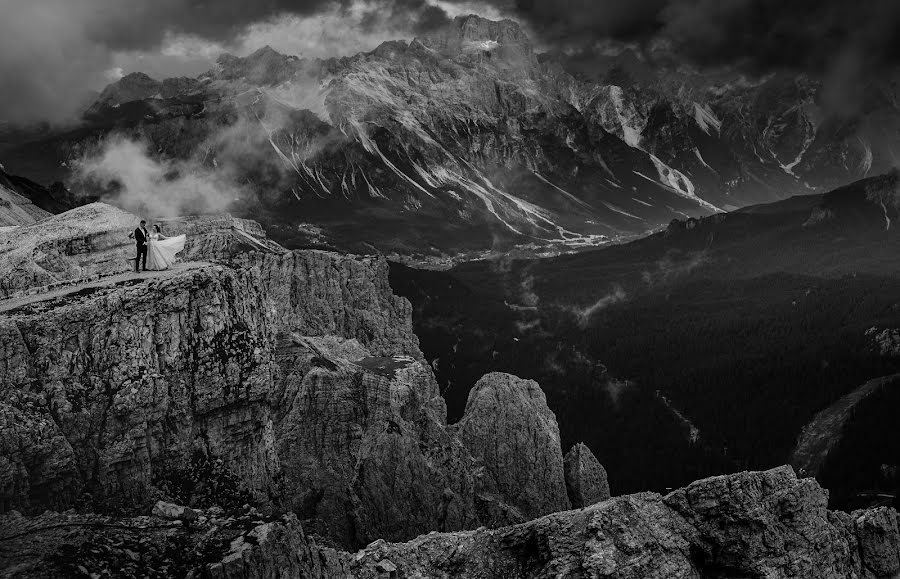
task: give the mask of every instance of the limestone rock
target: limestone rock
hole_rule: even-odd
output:
[[[581,442],[572,447],[565,457],[564,462],[564,473],[569,498],[573,508],[581,508],[610,498],[610,490],[606,471],[586,445]]]
[[[814,577],[832,579],[860,576],[860,562],[851,525],[837,514],[827,511],[827,494],[814,479],[798,479],[791,467],[786,466],[764,472],[748,472],[699,480],[666,496],[665,502],[688,521],[699,533],[702,540],[696,543],[703,569],[710,573],[741,569],[747,576],[770,577]]]
[[[290,577],[368,579],[388,577],[440,577],[446,579],[510,577],[603,577],[613,579],[739,579],[762,577],[770,579],[876,579],[895,577],[900,569],[898,515],[893,509],[882,508],[848,514],[825,510],[827,494],[813,479],[798,479],[788,466],[764,472],[748,472],[700,480],[665,497],[652,492],[621,496],[580,509],[555,513],[521,524],[502,528],[426,534],[402,544],[376,540],[354,554],[319,545],[293,515],[263,518],[252,512],[212,516],[212,508],[189,527],[145,518],[120,519],[73,513],[45,513],[32,519],[13,512],[0,517],[0,576],[44,577],[71,574],[80,564],[87,573],[135,571],[148,565],[168,569],[177,576],[255,578]]]
[[[318,533],[352,547],[380,538],[402,540],[433,530],[449,531],[524,519],[567,507],[558,428],[537,383],[495,374],[480,381],[461,426],[448,428],[444,401],[412,330],[411,305],[391,292],[386,259],[315,251],[286,251],[268,244],[254,223],[223,219],[182,220],[176,226],[194,229],[198,256],[215,254],[220,264],[198,263],[162,274],[125,278],[11,302],[0,318],[0,423],[9,426],[0,430],[0,512],[15,508],[31,514],[49,508],[87,507],[146,512],[157,499],[200,508],[190,500],[216,500],[217,495],[195,485],[184,491],[181,479],[199,471],[184,466],[204,463],[230,485],[227,500],[252,502],[267,512],[295,512]],[[29,247],[76,245],[86,239],[107,239],[114,254],[120,228],[135,218],[99,204],[53,217],[53,228],[30,227]],[[246,235],[265,247],[252,253],[235,252],[231,241]],[[104,257],[88,252],[83,261],[96,268]],[[62,250],[62,258],[76,276],[74,257]]]
[[[173,520],[179,520],[189,522],[198,520],[198,513],[191,508],[159,500],[153,507],[152,512],[153,516]]]
[[[163,86],[162,83],[141,72],[134,72],[124,76],[104,89],[96,101],[87,112],[90,114],[99,112],[104,107],[114,107],[132,101],[149,98],[157,98]]]
[[[383,536],[400,539],[435,528],[454,529],[473,524],[471,456],[446,430],[446,410],[429,367],[423,361],[411,329],[409,304],[389,292],[386,262],[315,252],[284,255],[260,254],[250,267],[205,266],[167,277],[107,287],[16,308],[0,318],[0,416],[10,416],[15,427],[0,434],[0,478],[4,508],[69,507],[74,496],[43,491],[51,488],[83,489],[105,505],[146,497],[155,478],[199,452],[218,457],[264,504],[295,509],[328,525],[337,538],[351,543]],[[24,455],[17,441],[30,440]],[[276,288],[298,298],[282,299]],[[395,496],[413,503],[405,507]]]
[[[258,270],[268,298],[279,310],[278,320],[285,330],[311,336],[334,335],[357,340],[375,356],[410,355],[423,361],[417,338],[412,329],[412,307],[406,299],[394,295],[389,283],[387,261],[382,257],[367,256],[363,257],[353,256],[340,257],[331,252],[310,250],[275,255],[243,254],[235,257],[234,266],[252,270]]]
[[[305,533],[295,517],[288,516],[281,520],[258,525],[244,535],[231,542],[228,552],[223,555],[220,561],[206,564],[201,576],[212,578],[245,579],[258,579],[272,577],[292,577],[315,578],[348,577],[347,556],[331,549],[318,547]]]
[[[481,484],[480,493],[495,494],[517,510],[523,520],[566,509],[570,507],[565,485],[559,429],[554,415],[547,406],[545,395],[536,382],[501,373],[490,373],[480,379],[470,392],[463,417],[456,426],[463,443],[470,452],[484,463],[486,476]]]
[[[113,272],[127,271],[134,264],[127,261],[134,256],[134,242],[127,236],[138,224],[138,219],[131,214],[101,203],[92,203],[57,216],[49,217],[29,226],[0,232],[0,299],[31,287],[50,285],[57,282]]]
[[[861,562],[865,570],[875,577],[897,577],[900,570],[900,524],[897,511],[891,508],[882,507],[868,511],[858,511],[853,513],[853,529],[859,541]]]
[[[397,568],[399,576],[459,578],[576,576],[624,579],[712,577],[734,579],[750,577],[820,579],[894,577],[898,571],[897,512],[887,508],[855,513],[851,516],[826,510],[827,494],[813,479],[797,479],[789,466],[768,471],[745,473],[700,480],[663,498],[653,492],[618,497],[574,511],[556,513],[524,524],[500,529],[426,535],[404,544],[377,543],[356,554],[351,561],[351,577],[378,578],[377,562],[388,558]]]
[[[347,256],[321,251],[264,251],[231,254],[230,244],[214,241],[246,233],[259,241],[265,236],[250,223],[184,220],[182,227],[195,227],[195,238],[208,237],[198,251],[219,252],[223,262],[95,287],[17,305],[0,318],[0,419],[14,426],[0,431],[0,507],[34,512],[47,507],[67,508],[86,495],[97,508],[137,508],[158,497],[154,488],[173,488],[170,477],[200,454],[214,461],[262,506],[275,511],[294,511],[319,532],[347,545],[364,544],[380,537],[398,541],[432,530],[457,530],[496,520],[524,520],[526,515],[482,518],[483,503],[493,501],[499,510],[564,508],[564,503],[523,504],[516,479],[496,479],[505,467],[491,465],[493,459],[519,464],[515,451],[531,457],[530,439],[522,439],[520,447],[476,457],[446,423],[446,407],[412,330],[411,305],[391,292],[384,258]],[[516,420],[543,446],[535,475],[559,481],[565,498],[557,425],[536,384],[531,383],[521,396],[506,393]],[[77,211],[59,217],[61,230],[74,230],[86,217]],[[535,502],[548,487],[543,481],[527,481],[528,500]],[[469,414],[473,428],[479,411]]]
[[[41,221],[17,228],[5,230],[0,226],[0,299],[19,293],[110,274],[124,273],[133,269],[134,241],[128,237],[139,224],[139,217],[103,203],[92,203],[55,216],[40,215]],[[234,218],[227,214],[215,216],[197,216],[159,221],[166,235],[187,234],[186,248],[178,255],[180,261],[225,261],[250,252],[281,254],[287,250],[269,239],[259,224],[249,220]]]
[[[283,253],[288,251],[268,238],[264,230],[258,223],[251,220],[236,218],[228,214],[205,215],[163,219],[153,221],[161,226],[163,234],[169,236],[186,234],[186,246],[179,256],[183,261],[226,261],[238,255],[250,252]]]

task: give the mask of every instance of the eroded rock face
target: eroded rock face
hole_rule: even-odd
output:
[[[431,464],[425,454],[453,455],[444,430],[445,410],[429,368],[423,362],[410,330],[409,305],[389,292],[385,261],[312,252],[286,255],[260,254],[248,259],[258,264],[250,267],[205,266],[170,277],[131,282],[23,306],[0,318],[2,416],[17,426],[3,438],[3,501],[5,508],[34,509],[68,506],[83,491],[106,504],[140,502],[168,466],[188,461],[197,452],[222,458],[260,501],[275,508],[288,506],[333,523],[340,538],[356,541],[369,538],[373,532],[400,539],[401,527],[422,531],[441,527],[437,519],[451,517],[447,528],[459,528],[468,522],[450,496],[442,507],[445,488],[472,495],[467,452],[457,442],[457,482],[447,482],[442,464]],[[393,504],[379,492],[401,493],[397,482],[385,481],[380,490],[365,478],[393,477],[393,471],[365,472],[366,467],[380,468],[394,460],[399,470],[406,460],[429,472],[433,479],[408,478],[409,496],[417,496],[416,486],[429,489],[418,501],[427,512],[420,525],[406,523],[416,515],[398,504],[392,512],[375,513],[370,505]],[[327,487],[323,505],[304,499]],[[427,434],[436,448],[423,453],[420,449]],[[288,289],[283,301],[273,292],[276,287]],[[354,320],[355,307],[366,314]]]
[[[250,252],[285,253],[285,249],[269,239],[260,224],[251,220],[236,218],[226,214],[219,215],[205,215],[153,220],[160,225],[164,235],[171,236],[186,234],[185,248],[178,256],[185,261],[218,261],[229,260],[239,255]]]
[[[536,382],[501,373],[490,373],[480,379],[470,392],[463,418],[456,426],[463,443],[473,455],[483,461],[487,474],[485,485],[479,491],[487,501],[495,493],[518,511],[510,519],[525,520],[570,507],[565,484],[559,430],[555,417],[546,404],[546,397]]]
[[[320,251],[285,251],[276,246],[252,253],[233,252],[232,240],[248,235],[264,243],[252,225],[193,220],[178,225],[193,228],[198,259],[211,250],[222,261],[216,265],[201,261],[162,274],[128,277],[10,302],[0,320],[0,425],[0,510],[66,509],[76,504],[103,511],[144,509],[174,493],[190,507],[209,506],[210,486],[202,477],[188,485],[182,479],[189,464],[212,465],[217,485],[226,478],[234,486],[226,500],[239,505],[246,499],[271,512],[294,512],[314,530],[346,545],[362,545],[378,538],[401,540],[433,530],[448,531],[512,521],[566,506],[558,428],[537,385],[508,376],[487,377],[482,384],[485,400],[474,400],[462,427],[466,437],[446,425],[446,407],[412,330],[411,306],[389,289],[387,263],[383,258],[348,256]],[[480,446],[479,437],[498,434],[490,404],[499,403],[510,412],[505,425],[525,435],[506,448]],[[540,458],[531,468],[508,473],[509,465],[526,464],[533,455]]]
[[[581,509],[556,513],[522,524],[501,528],[422,535],[404,544],[376,540],[355,554],[321,546],[293,515],[269,517],[249,508],[226,513],[217,508],[200,510],[190,526],[156,517],[113,519],[91,515],[46,513],[31,520],[14,513],[1,518],[0,561],[8,561],[18,576],[53,577],[82,565],[88,573],[105,570],[166,569],[181,575],[250,579],[274,577],[345,578],[423,577],[491,579],[497,577],[601,577],[613,579],[749,579],[879,579],[897,576],[900,571],[900,535],[896,510],[883,508],[846,514],[826,510],[827,493],[812,479],[798,479],[788,466],[764,472],[746,472],[698,481],[665,497],[650,492],[617,497]]]
[[[610,490],[606,471],[586,445],[581,442],[572,447],[565,457],[564,462],[564,473],[569,499],[573,508],[581,508],[610,498]]]
[[[852,531],[852,523],[845,514],[827,511],[827,494],[814,479],[798,479],[791,467],[786,466],[764,472],[755,472],[704,479],[672,493],[665,498],[666,504],[683,516],[699,531],[702,541],[698,543],[700,568],[708,574],[741,568],[748,576],[771,577],[789,577],[793,576],[831,578],[862,576],[857,540]]]
[[[134,242],[127,236],[138,224],[139,219],[128,213],[102,203],[94,203],[74,209],[61,216],[54,216],[28,226],[0,232],[0,299],[34,287],[45,286],[67,280],[129,270],[134,264],[128,259],[134,257]]]
[[[375,356],[410,355],[420,360],[424,359],[419,349],[418,340],[412,329],[412,309],[408,301],[393,294],[388,280],[387,263],[383,258],[363,257],[336,259],[336,254],[323,251],[312,250],[271,255],[261,260],[257,254],[245,254],[235,257],[235,266],[258,271],[268,298],[279,310],[279,322],[286,330],[312,336],[336,335],[356,339]]]

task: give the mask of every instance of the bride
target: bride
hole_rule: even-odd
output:
[[[176,254],[184,249],[186,238],[184,234],[173,237],[167,237],[162,234],[159,224],[154,224],[153,231],[149,236],[146,269],[149,270],[163,270],[167,269],[174,264],[176,258]]]

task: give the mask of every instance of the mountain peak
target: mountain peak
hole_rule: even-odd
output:
[[[106,86],[94,104],[87,112],[95,112],[105,106],[114,107],[124,103],[154,97],[160,92],[162,83],[142,72],[133,72]]]
[[[295,56],[288,56],[277,51],[269,45],[265,45],[245,57],[238,57],[228,54],[221,55],[217,61],[218,76],[225,79],[244,79],[248,82],[259,85],[273,85],[281,83],[293,76],[297,69],[300,60]]]
[[[508,19],[493,21],[473,14],[466,16],[458,16],[447,26],[419,40],[424,45],[451,57],[461,54],[499,53],[503,60],[529,60],[533,55],[530,39],[516,22]]]
[[[521,43],[530,43],[529,39],[517,22],[507,19],[496,21],[490,20],[474,14],[463,16],[457,16],[452,23],[463,40],[477,41],[492,40],[502,44]]]
[[[284,57],[285,55],[279,52],[274,49],[269,45],[265,45],[247,56],[248,59],[256,59],[276,57]]]

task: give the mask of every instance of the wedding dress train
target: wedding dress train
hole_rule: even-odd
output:
[[[158,233],[152,233],[149,240],[146,267],[147,270],[165,270],[175,263],[176,254],[184,249],[186,238],[184,234],[177,236],[161,239]]]

